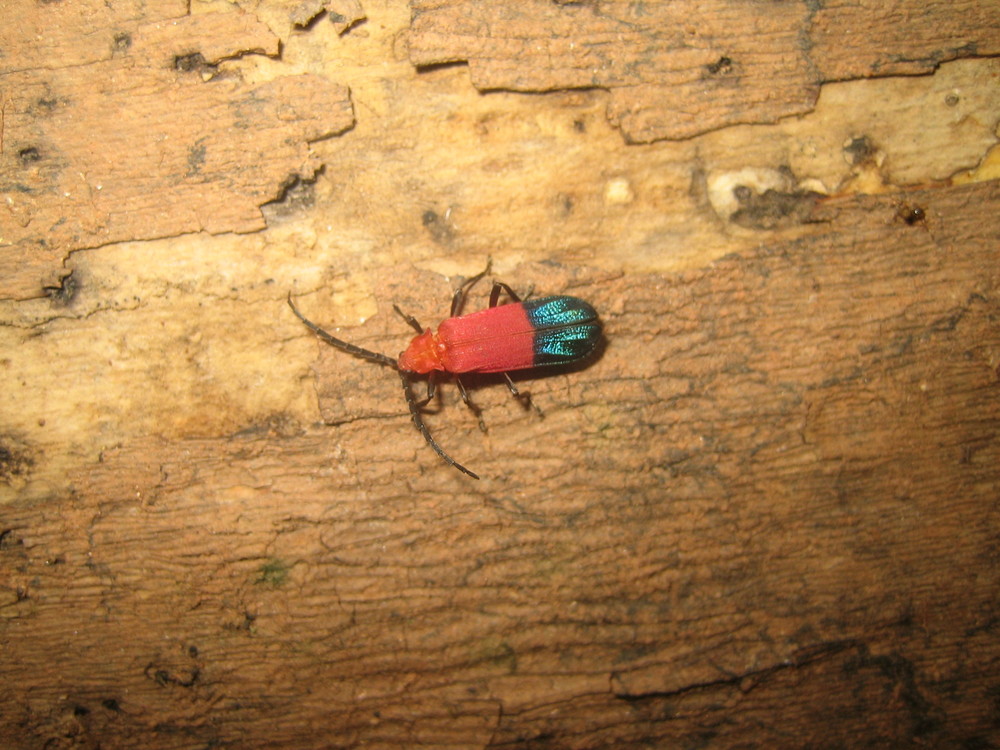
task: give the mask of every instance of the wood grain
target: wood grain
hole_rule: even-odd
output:
[[[3,188],[4,281],[37,294],[43,279],[71,272],[42,298],[0,300],[0,748],[241,748],[998,747],[997,675],[1000,305],[997,60],[974,58],[990,48],[992,6],[822,3],[800,27],[804,7],[774,2],[757,26],[745,24],[750,5],[699,3],[673,25],[678,4],[644,4],[666,25],[653,31],[672,44],[640,56],[644,27],[604,39],[598,51],[624,86],[531,94],[477,91],[468,81],[494,69],[539,85],[571,66],[610,3],[540,3],[537,16],[451,29],[488,65],[412,65],[427,23],[461,6],[384,0],[320,3],[284,0],[184,5],[16,2],[23,24],[0,27]],[[545,416],[521,408],[497,377],[466,382],[490,429],[485,435],[448,383],[426,418],[441,445],[484,477],[476,483],[443,464],[412,427],[395,374],[324,346],[289,312],[286,296],[342,338],[395,355],[413,334],[391,307],[394,302],[429,326],[445,315],[453,289],[491,257],[498,276],[522,293],[572,293],[594,302],[607,328],[601,356],[575,369],[518,376]],[[725,127],[681,141],[627,144],[606,114],[647,60],[663,65],[644,85],[693,122],[806,101],[810,85],[821,91],[813,112],[773,124]],[[37,179],[54,227],[9,245],[9,217],[29,199],[27,178]],[[741,65],[772,65],[759,41],[771,27],[774,55],[797,49],[774,79],[737,85]],[[85,202],[70,177],[106,169],[109,179]],[[42,140],[18,140],[29,125],[73,156],[57,166]],[[903,73],[909,76],[818,84],[842,62],[845,77]],[[352,121],[344,86],[350,86],[358,122],[339,137],[314,140]],[[132,153],[161,155],[133,174]],[[662,49],[693,56],[676,71]],[[469,302],[486,305],[486,285]]]
[[[926,224],[900,221],[898,198],[845,198],[816,205],[809,235],[685,274],[617,277],[549,265],[547,283],[593,299],[607,325],[607,349],[592,366],[531,384],[547,415],[541,421],[513,406],[500,388],[479,390],[492,431],[484,438],[452,394],[435,425],[439,438],[485,477],[477,484],[440,463],[413,431],[390,376],[386,408],[374,365],[358,382],[344,354],[321,357],[320,379],[365,393],[371,408],[334,428],[275,423],[226,439],[134,441],[73,476],[71,497],[5,510],[2,555],[6,587],[4,646],[15,682],[3,683],[7,738],[29,748],[68,735],[80,746],[124,746],[140,734],[151,748],[237,743],[249,747],[393,746],[488,747],[548,742],[575,748],[682,743],[710,735],[714,747],[742,747],[747,738],[784,745],[791,727],[798,745],[868,738],[877,744],[955,746],[995,734],[991,680],[996,664],[996,515],[1000,374],[998,231],[978,218],[1000,208],[1000,189],[992,183],[907,195],[926,211]]]
[[[419,0],[414,3],[409,49],[412,62],[423,67],[458,61],[468,62],[472,83],[481,90],[548,91],[571,88],[601,88],[609,91],[608,118],[631,143],[643,143],[663,139],[683,139],[738,123],[773,123],[781,118],[811,111],[823,82],[870,76],[927,73],[944,61],[975,54],[990,55],[1000,51],[1000,9],[993,3],[968,2],[952,3],[903,0],[887,3],[760,4],[721,0],[695,3],[551,2],[540,0],[482,4],[463,0]]]
[[[260,205],[279,197],[284,183],[296,175],[311,177],[320,164],[309,156],[309,142],[342,132],[354,123],[347,89],[311,75],[279,77],[270,81],[249,84],[219,65],[223,59],[249,53],[277,54],[278,39],[260,23],[245,14],[217,13],[138,22],[133,18],[106,19],[96,55],[81,50],[78,62],[61,55],[59,66],[0,70],[0,99],[3,103],[3,150],[0,161],[3,208],[0,212],[0,298],[41,296],[44,287],[58,287],[65,272],[62,262],[71,251],[125,240],[157,238],[191,232],[247,232],[264,228]],[[62,46],[94,46],[93,35],[59,39]],[[7,59],[18,60],[34,41],[22,36]]]

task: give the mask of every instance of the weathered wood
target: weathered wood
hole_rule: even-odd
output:
[[[244,13],[216,13],[139,22],[133,17],[104,19],[103,34],[58,36],[60,44],[72,48],[58,57],[59,65],[31,68],[34,37],[19,36],[6,24],[10,45],[4,49],[4,68],[0,69],[0,101],[3,107],[0,168],[0,298],[41,296],[43,287],[57,287],[65,273],[62,263],[70,251],[127,240],[155,238],[202,230],[215,233],[255,231],[265,227],[259,206],[280,196],[283,183],[295,175],[311,177],[320,164],[309,155],[309,142],[344,131],[354,122],[347,89],[310,75],[280,77],[261,83],[248,83],[221,64],[224,59],[251,52],[276,55],[279,41],[264,25]],[[61,15],[42,4],[22,3],[26,17],[59,26]]]
[[[292,31],[293,0],[255,4],[249,27],[217,35],[193,31],[214,22],[231,31],[247,18],[188,20],[187,46],[164,24],[164,55],[245,50],[263,23],[282,38],[283,59],[251,54],[190,71],[190,86],[253,86],[292,71],[352,85],[359,127],[310,147],[308,162],[325,168],[262,208],[268,230],[105,245],[70,256],[72,275],[46,298],[0,304],[0,747],[445,747],[902,746],[975,748],[1000,745],[996,720],[1000,351],[996,158],[997,61],[971,59],[945,64],[931,76],[825,84],[814,114],[765,127],[730,127],[686,141],[631,146],[607,126],[604,91],[477,95],[462,66],[414,70],[407,55],[409,9],[391,0],[365,2],[366,22],[346,29],[320,22]],[[442,445],[485,477],[477,484],[441,463],[411,426],[395,375],[319,344],[284,304],[290,290],[308,315],[350,340],[394,355],[413,333],[390,310],[394,301],[429,325],[445,314],[452,289],[487,258],[515,289],[574,293],[594,301],[607,326],[607,348],[587,367],[523,378],[546,417],[521,409],[497,378],[468,383],[490,429],[484,436],[449,385],[428,421]],[[142,6],[96,3],[87,19],[57,27],[40,44],[57,69],[90,66],[122,26],[155,31]],[[215,122],[253,150],[279,132],[298,144],[304,136],[277,107],[247,120],[250,135]],[[185,144],[193,121],[217,135],[197,96],[161,128]],[[152,203],[186,180],[187,163],[156,163]],[[944,51],[962,45],[962,18],[940,18]],[[80,75],[66,97],[86,101],[107,83]],[[245,206],[269,199],[276,177],[260,171]],[[244,154],[214,173],[224,185],[241,185]],[[163,203],[178,224],[219,195],[194,205]],[[77,4],[29,3],[32,14],[70,13]],[[104,130],[76,135],[99,154]],[[692,94],[690,111],[712,112],[712,100]],[[89,207],[75,203],[66,221],[87,220]],[[313,98],[315,79],[288,106]]]
[[[340,34],[344,33],[356,24],[364,20],[366,16],[359,0],[303,0],[294,7],[289,14],[290,21],[298,27],[306,27],[324,13]]]
[[[4,23],[0,27],[0,48],[4,53],[0,60],[0,73],[45,69],[57,69],[106,61],[128,50],[131,29],[141,24],[170,23],[186,16],[187,6],[186,0],[164,0],[152,6],[142,0],[124,0],[110,4],[99,0],[80,0],[71,4],[39,3],[28,0],[3,0]]]
[[[710,737],[714,746],[847,743],[862,735],[875,744],[957,746],[996,735],[990,686],[998,655],[996,543],[1000,414],[1000,235],[983,217],[1000,211],[1000,187],[991,183],[907,195],[927,216],[911,224],[899,218],[899,198],[845,198],[818,205],[808,235],[680,274],[614,276],[547,265],[545,284],[592,298],[607,324],[607,351],[590,367],[531,383],[547,417],[541,421],[513,406],[500,388],[474,392],[486,405],[491,434],[482,437],[453,395],[434,425],[442,441],[485,476],[478,484],[439,463],[411,428],[392,379],[369,365],[355,386],[377,399],[383,376],[392,407],[334,427],[264,426],[255,434],[216,439],[132,442],[72,477],[73,496],[3,511],[4,669],[5,740],[27,748],[70,739],[79,746],[197,747],[207,743],[262,747],[376,746],[489,747],[547,742],[574,748],[683,743]],[[348,391],[356,377],[345,355],[322,356],[320,376]],[[526,265],[517,276],[541,277],[543,267]]]
[[[821,9],[805,3],[750,3],[722,0],[693,3],[635,3],[631,2],[565,3],[537,0],[482,4],[465,0],[415,0],[409,48],[413,63],[424,66],[467,60],[473,85],[482,90],[549,91],[570,88],[600,88],[609,90],[608,118],[632,142],[687,138],[725,126],[743,123],[774,123],[780,118],[812,111],[822,82],[879,75],[927,73],[944,61],[975,54],[987,55],[1000,53],[1000,7],[996,3],[901,0],[890,3],[823,3]]]

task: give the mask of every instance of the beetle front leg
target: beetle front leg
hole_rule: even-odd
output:
[[[424,407],[432,401],[436,392],[436,381],[433,372],[428,375],[426,394],[425,398],[418,401],[413,402],[415,407],[419,410],[423,410]]]
[[[394,303],[393,307],[396,313],[402,317],[418,334],[422,334],[424,332],[424,328],[420,324],[415,318],[415,317],[404,312],[400,309],[398,305]]]

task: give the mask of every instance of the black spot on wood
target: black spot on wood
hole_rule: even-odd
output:
[[[114,35],[112,48],[114,53],[122,53],[126,52],[130,49],[132,42],[131,34],[125,32],[121,32]]]
[[[896,214],[896,218],[909,226],[913,226],[922,223],[926,221],[926,212],[924,208],[918,205],[913,205],[906,203],[902,203],[897,209]]]
[[[453,231],[445,219],[433,210],[429,209],[422,214],[422,223],[435,242],[439,244],[447,244],[451,242],[453,238]]]
[[[847,157],[850,164],[857,166],[864,164],[872,163],[878,150],[874,142],[867,135],[861,135],[851,139],[844,148],[844,152]]]
[[[301,215],[313,207],[316,202],[316,183],[323,171],[321,167],[312,178],[305,178],[295,174],[289,176],[282,184],[275,199],[266,203],[261,206],[265,219],[269,223],[289,217]]]
[[[706,66],[707,71],[712,75],[727,74],[733,71],[733,60],[727,56],[721,56],[717,61]]]
[[[200,52],[194,52],[174,57],[174,69],[180,72],[192,72],[207,68],[215,68],[208,63]]]
[[[34,465],[34,461],[25,448],[8,439],[0,438],[0,483],[11,484],[15,478],[25,476]]]
[[[57,285],[46,286],[42,288],[55,305],[64,307],[70,305],[75,299],[80,289],[80,285],[79,281],[72,271],[70,273],[62,277]]]
[[[42,155],[37,147],[26,147],[18,151],[18,158],[22,165],[25,166],[39,161],[42,159]]]
[[[789,225],[809,223],[816,203],[823,196],[813,191],[782,191],[769,189],[759,194],[745,186],[737,186],[732,192],[740,206],[730,217],[730,221],[737,225],[749,228],[766,230]]]

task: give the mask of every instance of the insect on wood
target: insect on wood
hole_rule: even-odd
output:
[[[464,315],[460,315],[470,289],[491,271],[488,263],[486,269],[465,281],[454,294],[449,317],[440,323],[436,332],[421,326],[415,318],[403,312],[394,303],[393,308],[418,333],[397,359],[368,350],[338,339],[305,317],[296,307],[289,294],[288,303],[295,315],[322,340],[350,354],[396,370],[399,374],[412,421],[430,447],[447,463],[471,477],[479,479],[478,475],[453,459],[433,438],[423,420],[423,409],[434,396],[438,372],[454,376],[463,400],[478,418],[481,429],[485,429],[479,409],[472,401],[458,376],[467,373],[503,373],[508,388],[515,397],[528,398],[519,392],[507,372],[572,363],[585,358],[593,352],[601,338],[602,326],[594,308],[583,300],[568,296],[552,296],[523,300],[505,283],[494,281],[487,309]],[[427,374],[427,394],[419,400],[413,395],[412,380]],[[506,293],[511,302],[498,304],[502,293]]]

